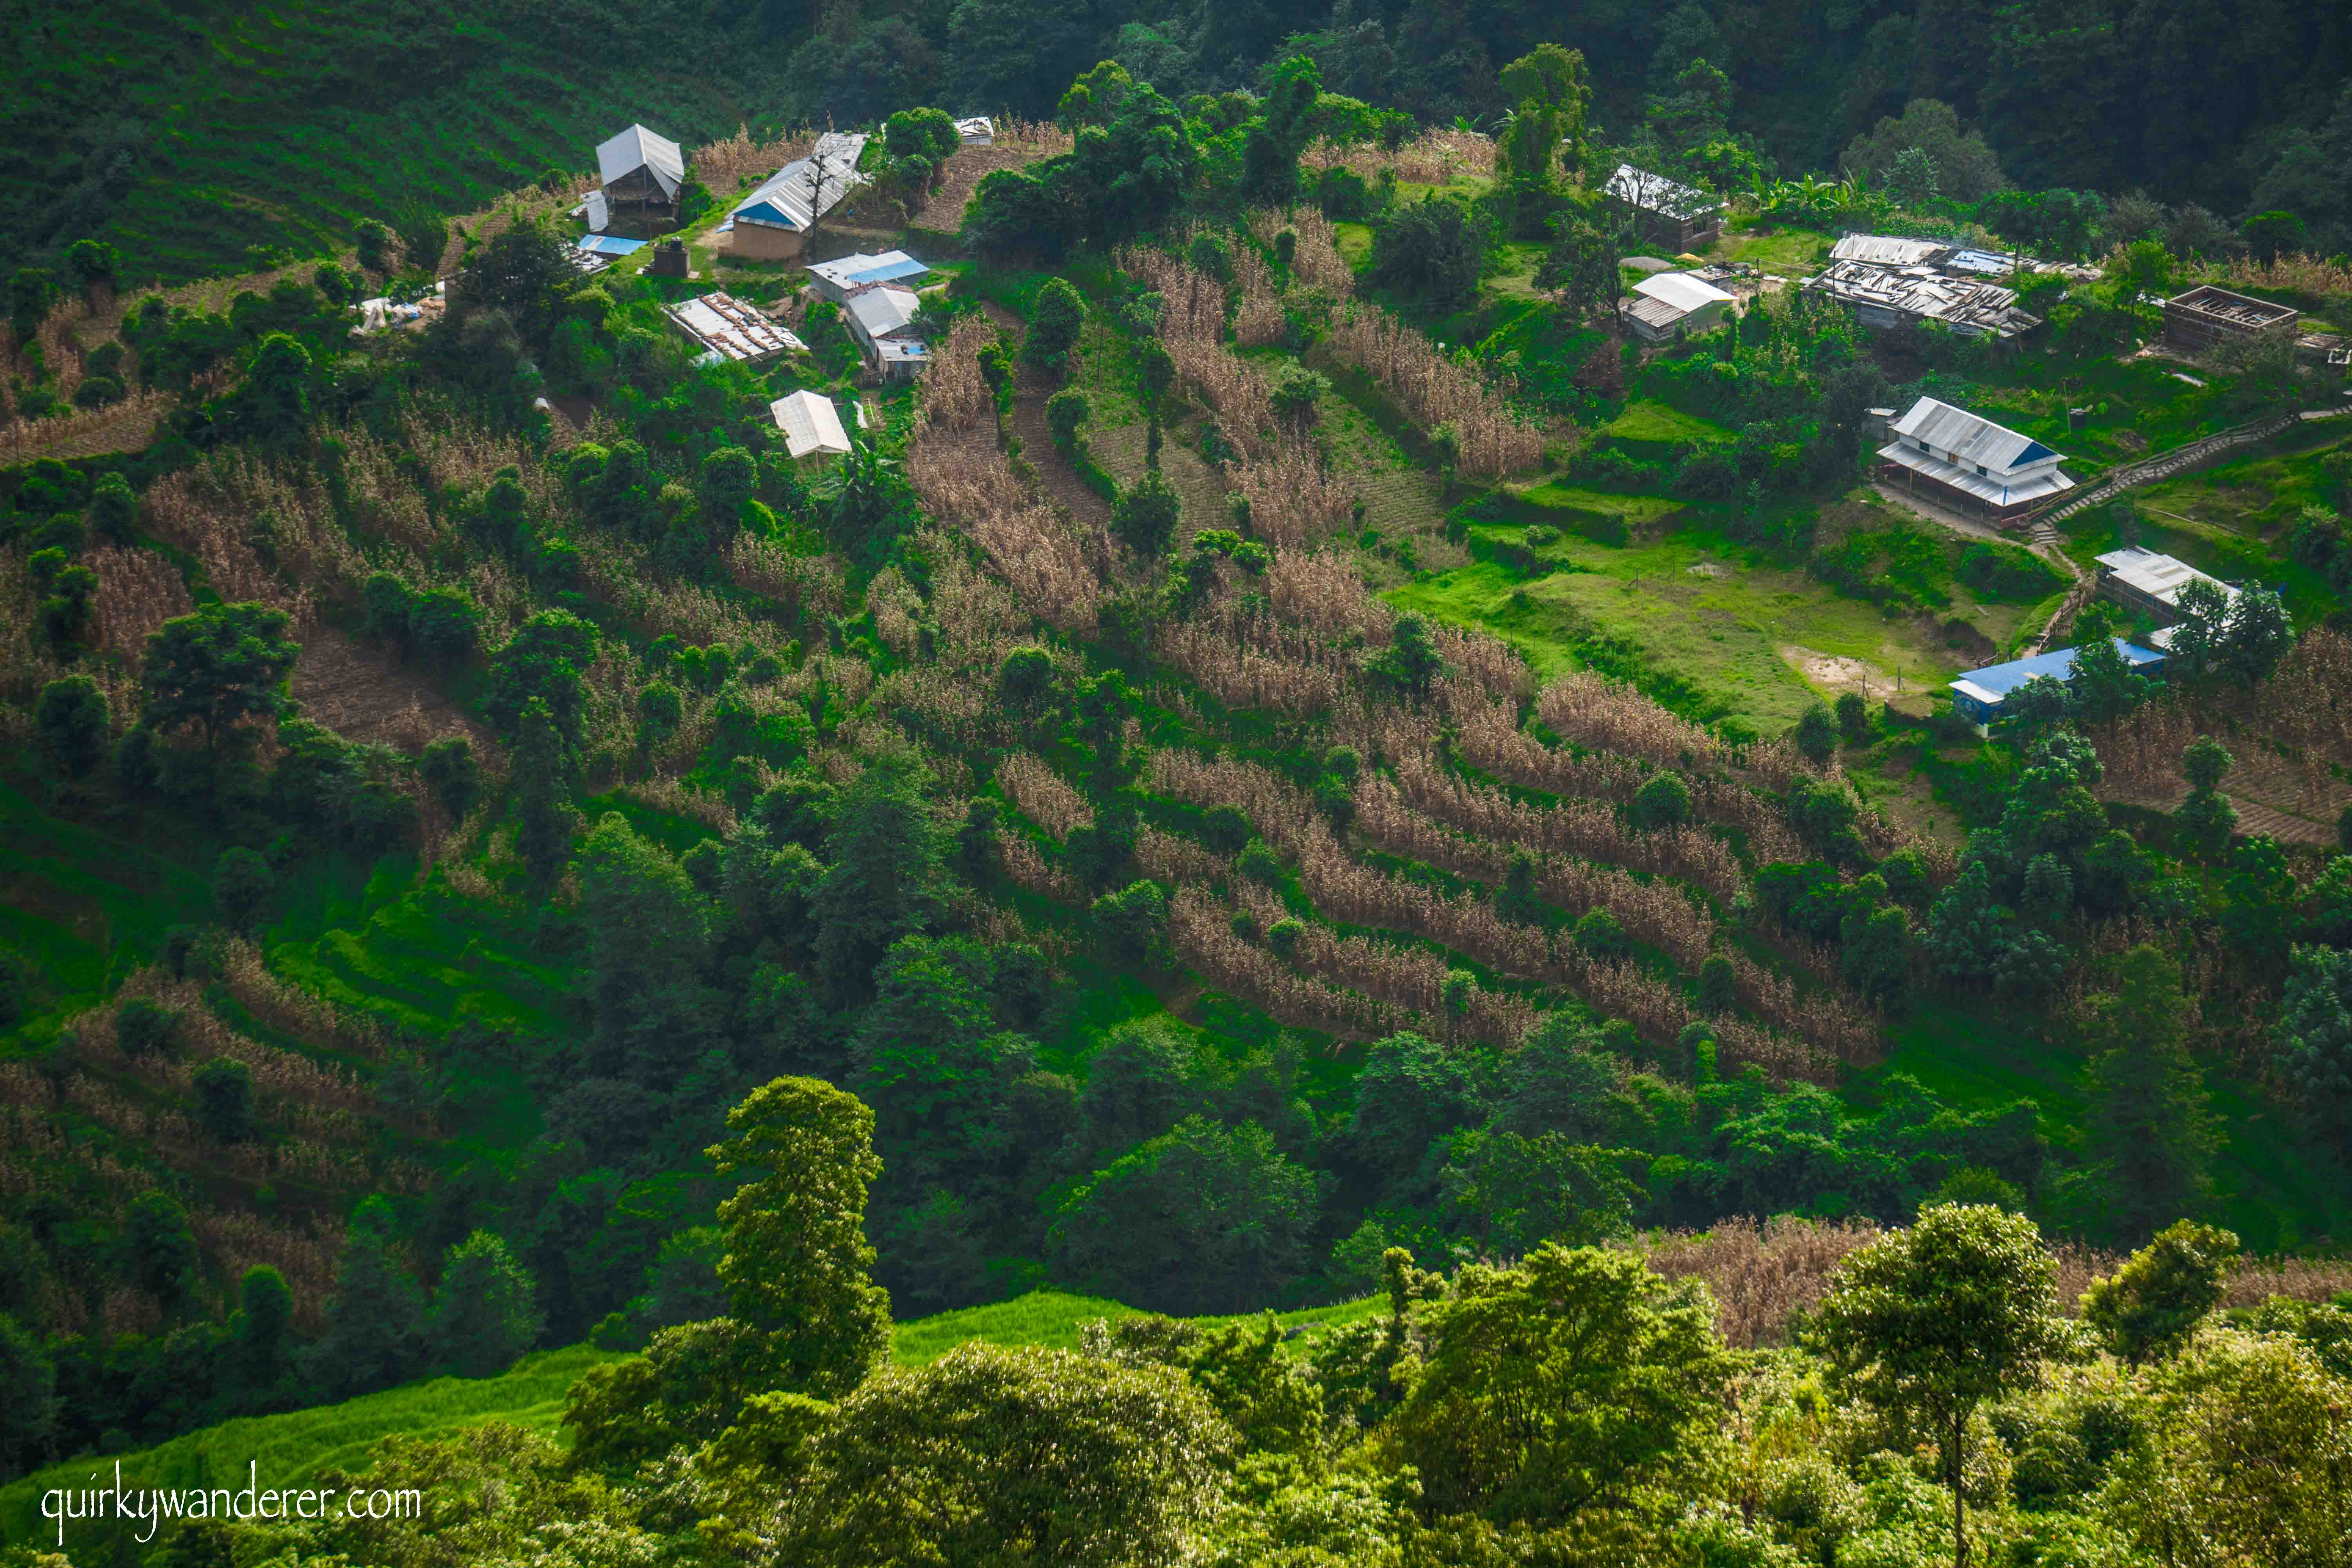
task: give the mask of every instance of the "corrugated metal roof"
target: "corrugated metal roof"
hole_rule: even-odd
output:
[[[583,202],[584,214],[587,226],[591,230],[600,233],[607,227],[609,223],[609,208],[604,193],[600,189],[587,193]]]
[[[1953,248],[1947,243],[1907,237],[1858,234],[1843,237],[1833,245],[1830,254],[1833,261],[1860,261],[1880,266],[1906,267],[1927,264]]]
[[[1667,303],[1685,312],[1696,311],[1712,305],[1734,302],[1735,296],[1686,272],[1664,272],[1647,277],[1634,286],[1634,292]]]
[[[849,298],[846,307],[868,338],[877,340],[904,331],[919,310],[919,297],[908,290],[887,287],[873,287],[861,289]]]
[[[2239,591],[2173,557],[2136,546],[2098,555],[2095,562],[2116,580],[2169,606],[2177,607],[2179,592],[2191,582],[2201,581],[2219,588],[2226,598],[2234,598]]]
[[[2063,460],[2058,453],[2030,437],[1934,398],[1922,396],[1892,427],[1894,434],[1921,440],[1936,454],[1948,454],[1955,462],[1982,465],[1997,477],[2047,461]]]
[[[675,198],[684,180],[685,163],[678,145],[639,124],[634,124],[596,147],[600,175],[607,187],[642,167],[651,173],[667,197]]]
[[[1983,475],[1948,461],[1895,443],[1880,448],[1877,455],[1916,472],[1963,490],[1989,503],[2002,507],[2035,502],[2075,487],[2073,479],[2054,466],[2016,475]]]
[[[1622,163],[1604,186],[1606,194],[1638,208],[1685,220],[1706,216],[1720,210],[1721,199],[1700,190]]]
[[[732,210],[730,222],[740,221],[803,231],[831,210],[849,191],[866,182],[856,168],[869,138],[864,132],[829,132],[820,137],[810,156],[785,164]]]
[[[2078,649],[2070,647],[1967,672],[1948,684],[1956,689],[1974,687],[1969,694],[1994,704],[2035,677],[2047,677],[2063,681],[2072,679]],[[2119,637],[2112,639],[2126,663],[2136,668],[2163,662],[2165,656],[2159,651],[2134,645]]]
[[[789,455],[796,460],[814,453],[840,455],[851,451],[849,441],[832,400],[807,390],[799,390],[770,404],[772,419],[785,438]]]
[[[1837,261],[1804,284],[1806,290],[1822,292],[1848,303],[1908,316],[1937,320],[1963,333],[2009,338],[2040,324],[2039,319],[2015,308],[2016,294],[2004,287],[1975,279],[1941,277],[1928,267],[1891,268],[1861,261]]]
[[[731,361],[757,361],[786,351],[805,352],[805,343],[751,307],[721,293],[714,293],[663,307],[666,314],[695,341],[718,356]]]
[[[953,123],[961,140],[966,145],[992,145],[993,132],[992,121],[987,117],[975,116],[958,120]]]
[[[828,289],[837,300],[862,286],[897,281],[928,273],[931,268],[900,250],[893,250],[877,255],[856,254],[814,265],[807,269],[811,277],[828,286]]]

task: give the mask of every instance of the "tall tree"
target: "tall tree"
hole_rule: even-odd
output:
[[[1838,1383],[1870,1405],[1918,1420],[1937,1436],[1943,1476],[1951,1491],[1955,1568],[1967,1568],[1965,1456],[1969,1422],[1981,1405],[2039,1383],[2043,1361],[2063,1352],[2068,1335],[2055,1299],[2056,1263],[2032,1221],[1990,1205],[1945,1205],[1926,1209],[1912,1227],[1889,1234],[1846,1259],[1814,1319],[1811,1340]]]
[[[876,755],[842,797],[824,842],[830,864],[814,899],[819,928],[816,954],[827,980],[847,994],[863,994],[870,986],[874,968],[895,941],[924,931],[936,917],[943,878],[941,838],[929,816],[928,773],[911,752],[893,749]]]
[[[1562,158],[1571,170],[1580,169],[1585,160],[1585,121],[1591,93],[1583,54],[1547,40],[1501,69],[1499,85],[1515,105],[1512,121],[1502,139],[1502,152],[1515,180],[1536,186],[1549,186],[1556,158]]]
[[[459,1376],[486,1378],[504,1372],[538,1340],[541,1325],[534,1281],[500,1237],[485,1230],[478,1230],[449,1249],[427,1329],[428,1342],[436,1363]]]
[[[619,813],[607,813],[589,835],[579,856],[581,910],[591,941],[587,981],[594,1018],[592,1070],[667,1086],[701,1054],[722,1005],[702,973],[709,957],[712,906],[674,858],[658,846],[637,835]]]
[[[520,822],[517,847],[535,893],[543,893],[553,883],[569,858],[580,815],[571,805],[571,767],[562,738],[545,700],[533,697],[522,710],[513,766],[516,807]]]
[[[2089,1068],[2099,1210],[2104,1221],[2122,1240],[2141,1241],[2174,1220],[2199,1212],[2208,1199],[2210,1168],[2219,1145],[2218,1127],[2201,1076],[2185,1047],[2190,1003],[2182,991],[2177,963],[2161,950],[2145,942],[2124,954],[2116,992],[2096,1001],[2090,1036],[2097,1051]]]
[[[305,1356],[306,1373],[322,1398],[335,1399],[396,1385],[417,1374],[424,1368],[425,1302],[417,1282],[394,1259],[390,1248],[391,1210],[382,1198],[372,1198],[362,1203],[349,1228],[333,1294],[326,1305],[326,1328]]]
[[[847,1394],[887,1357],[889,1342],[888,1298],[869,1278],[876,1256],[863,1228],[868,1188],[882,1169],[872,1150],[874,1114],[855,1098],[816,1079],[781,1078],[755,1091],[728,1115],[729,1139],[709,1150],[720,1177],[746,1178],[718,1211],[728,1241],[719,1271],[736,1318],[770,1336],[778,1388],[834,1399]]]
[[[142,675],[142,723],[160,731],[192,722],[201,727],[211,747],[247,719],[281,717],[287,710],[286,682],[300,649],[288,636],[291,619],[286,612],[255,603],[208,605],[168,621],[148,637]]]

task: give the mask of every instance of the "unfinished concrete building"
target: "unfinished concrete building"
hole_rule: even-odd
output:
[[[2252,337],[2269,331],[2293,331],[2301,313],[2290,306],[2244,296],[2208,284],[2165,300],[2165,340],[2169,346],[2186,353],[2200,353],[2225,342]]]

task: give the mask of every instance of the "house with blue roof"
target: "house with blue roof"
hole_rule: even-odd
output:
[[[867,182],[856,167],[869,139],[866,133],[826,132],[819,137],[809,156],[788,163],[736,205],[719,229],[730,235],[730,247],[736,255],[751,259],[788,260],[800,258],[817,223],[856,188]]]
[[[807,269],[811,286],[820,296],[838,305],[846,305],[851,295],[865,288],[885,284],[912,287],[931,269],[902,250],[893,250],[877,255],[855,254],[812,265]]]
[[[2033,679],[2047,677],[2071,686],[2074,679],[2077,649],[2069,647],[1968,672],[1949,682],[1955,710],[1975,725],[1980,735],[1989,735],[1990,727],[2004,717],[2003,708],[2009,697]],[[2141,675],[2160,675],[2166,660],[2165,653],[2115,638],[2114,643],[2126,665]]]
[[[2005,527],[2021,521],[2034,508],[2074,488],[2074,481],[2059,468],[2064,457],[2036,439],[1931,397],[1922,397],[1889,429],[1894,440],[1878,450],[1881,473],[1966,515],[1979,515]]]

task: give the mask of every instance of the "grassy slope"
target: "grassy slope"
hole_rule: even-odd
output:
[[[502,1419],[541,1433],[555,1433],[569,1386],[589,1367],[619,1358],[611,1353],[579,1346],[532,1354],[503,1375],[479,1380],[441,1378],[299,1412],[230,1421],[120,1458],[126,1485],[190,1488],[245,1476],[248,1463],[257,1463],[264,1485],[297,1485],[327,1469],[354,1470],[365,1465],[369,1448],[385,1435],[438,1437],[480,1423]],[[901,1365],[925,1365],[965,1342],[1076,1349],[1083,1322],[1135,1315],[1136,1310],[1112,1301],[1055,1292],[1038,1292],[1014,1300],[898,1324],[894,1331],[893,1356]],[[26,1542],[39,1526],[39,1494],[52,1487],[88,1485],[93,1469],[112,1480],[114,1461],[84,1458],[45,1469],[0,1489],[0,1542]],[[1285,1327],[1357,1321],[1381,1310],[1381,1298],[1281,1314]],[[1204,1318],[1203,1323],[1250,1321]]]

